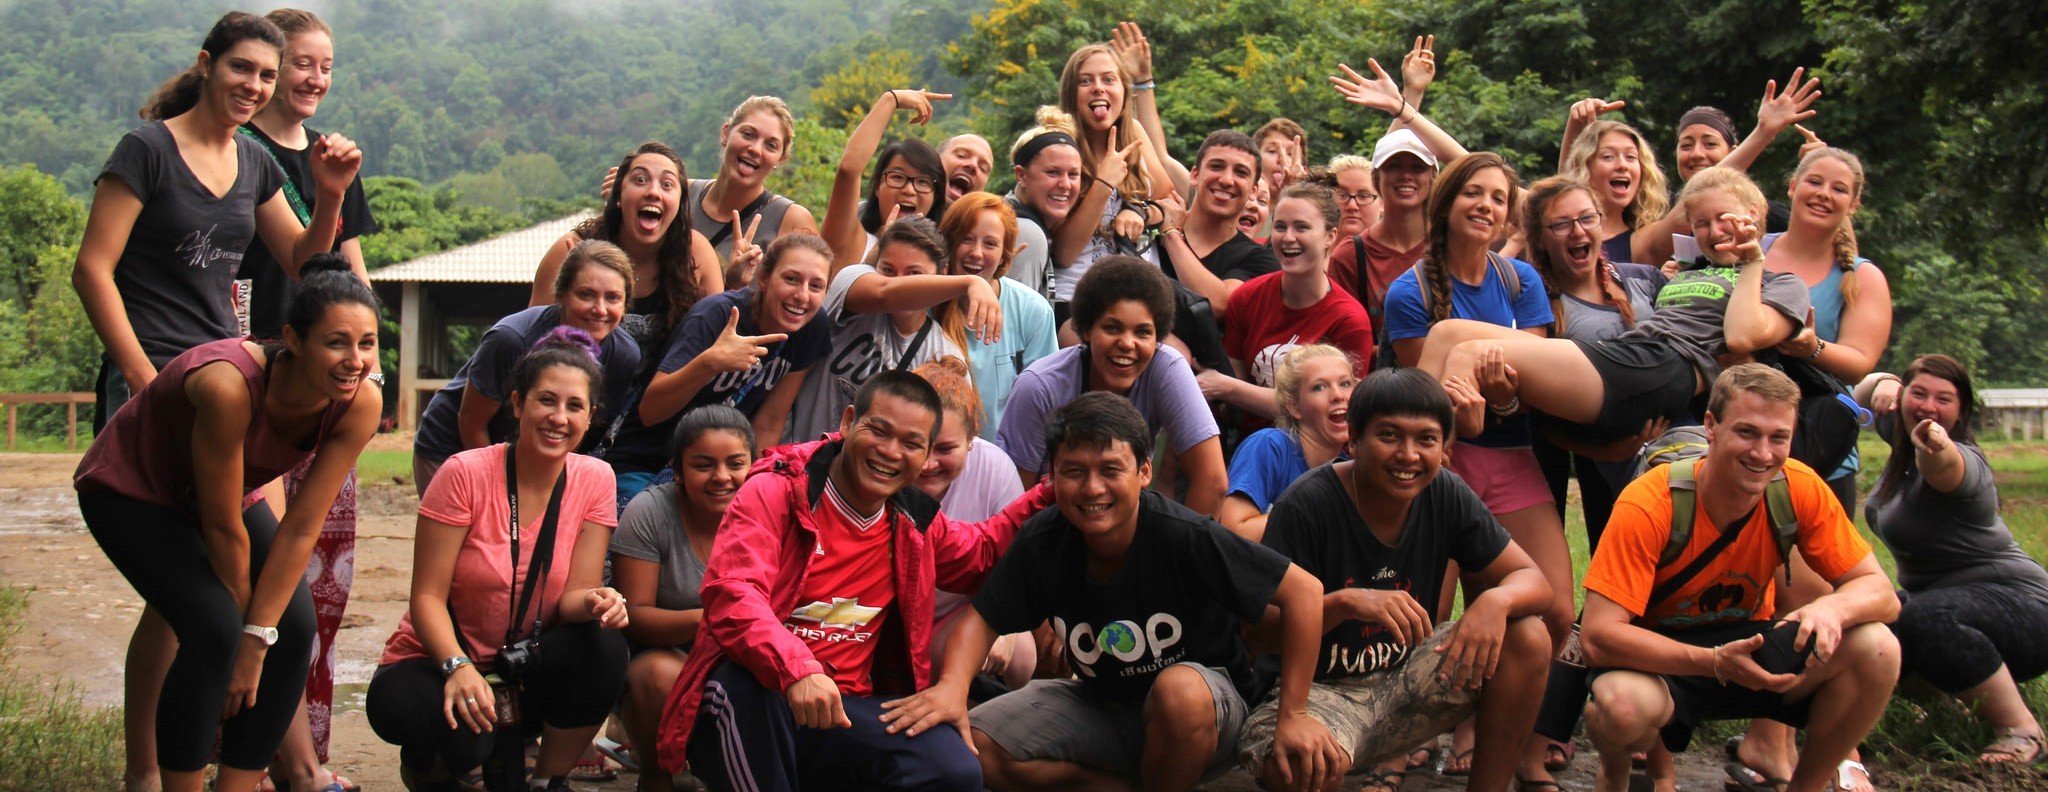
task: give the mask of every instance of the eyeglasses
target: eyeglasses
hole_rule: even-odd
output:
[[[933,193],[937,184],[935,180],[894,170],[887,170],[882,175],[883,183],[893,189],[902,189],[908,185],[918,194],[923,195],[929,195]]]
[[[1362,206],[1370,205],[1378,200],[1379,196],[1370,192],[1348,192],[1339,190],[1334,193],[1337,201],[1344,204],[1355,203]]]
[[[1545,224],[1544,228],[1554,237],[1563,237],[1568,235],[1574,225],[1591,232],[1597,229],[1602,219],[1600,215],[1591,211],[1576,218],[1570,218]]]

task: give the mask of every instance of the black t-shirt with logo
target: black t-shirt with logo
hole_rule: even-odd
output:
[[[1511,540],[1477,495],[1450,470],[1443,470],[1412,502],[1398,542],[1390,548],[1369,531],[1333,466],[1327,463],[1302,476],[1274,501],[1262,542],[1317,577],[1327,593],[1352,588],[1407,591],[1423,608],[1433,610],[1439,599],[1447,561],[1456,560],[1463,570],[1478,570],[1490,565]],[[1348,620],[1325,633],[1316,668],[1316,680],[1366,675],[1399,665],[1408,655],[1389,629],[1376,623]]]
[[[127,186],[143,203],[114,269],[114,281],[134,333],[151,362],[159,368],[195,345],[242,335],[233,306],[234,278],[247,248],[256,237],[256,208],[278,192],[285,176],[256,141],[236,134],[238,173],[226,194],[216,195],[200,182],[181,155],[175,138],[161,121],[153,121],[131,131],[117,144],[96,181],[112,178]]]
[[[249,334],[254,338],[279,339],[295,285],[264,243],[258,238],[249,245],[240,267],[239,278],[251,282],[248,303]],[[246,125],[242,134],[260,143],[269,151],[300,198],[308,217],[316,210],[317,186],[312,174],[311,161],[312,141],[317,141],[322,134],[310,128],[304,130],[310,145],[304,149],[291,149],[277,142],[252,125]],[[338,231],[334,240],[334,249],[338,250],[343,242],[374,232],[379,228],[370,211],[359,175],[347,188],[342,202]]]
[[[1246,701],[1256,701],[1259,693],[1241,634],[1244,625],[1260,620],[1289,565],[1284,556],[1246,541],[1212,521],[1150,490],[1142,492],[1137,527],[1122,568],[1111,582],[1092,581],[1086,573],[1088,550],[1082,534],[1053,507],[1028,520],[974,601],[974,606],[998,634],[1026,631],[1050,618],[1076,673],[1088,689],[1111,700],[1141,704],[1159,672],[1186,661],[1225,670]]]

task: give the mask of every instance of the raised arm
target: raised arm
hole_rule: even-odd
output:
[[[1777,310],[1763,303],[1761,294],[1764,275],[1763,258],[1757,241],[1761,234],[1755,220],[1727,212],[1720,220],[1735,223],[1735,238],[1722,242],[1718,247],[1724,252],[1733,252],[1737,257],[1738,277],[1729,298],[1723,320],[1724,339],[1730,353],[1745,354],[1773,347],[1791,336],[1797,329],[1792,320]]]
[[[362,154],[352,141],[338,134],[328,134],[313,142],[310,163],[317,193],[310,223],[302,226],[281,189],[256,208],[257,233],[292,280],[298,279],[300,266],[313,255],[334,250],[340,225],[342,203],[361,166]]]
[[[1407,104],[1419,110],[1425,96],[1427,87],[1433,83],[1436,71],[1434,56],[1434,34],[1416,37],[1409,53],[1403,57],[1400,69],[1403,83],[1402,98]],[[1392,120],[1389,125],[1389,132],[1406,128],[1407,124],[1399,120]]]
[[[1342,63],[1339,67],[1341,74],[1328,78],[1332,85],[1348,102],[1384,112],[1413,131],[1440,161],[1449,162],[1468,153],[1465,148],[1406,101],[1400,88],[1374,59],[1368,59],[1367,64],[1373,76],[1369,79]]]
[[[1000,300],[989,281],[975,275],[936,275],[912,274],[889,277],[872,273],[857,278],[848,288],[845,299],[845,310],[852,313],[869,314],[924,310],[959,297],[968,298],[967,329],[987,342],[997,341],[1002,330],[1002,314]]]
[[[1597,97],[1589,97],[1574,103],[1569,109],[1567,120],[1561,139],[1558,167],[1559,172],[1567,171],[1570,152],[1576,141],[1586,128],[1598,120],[1599,115],[1620,110],[1626,106],[1626,101],[1620,100],[1609,102]]]
[[[537,268],[530,297],[529,307],[553,304],[556,300],[554,285],[561,267],[565,260],[569,251],[583,240],[574,231],[565,234],[547,249]]]
[[[1184,165],[1171,157],[1158,111],[1151,48],[1140,27],[1135,22],[1123,21],[1113,32],[1111,46],[1123,60],[1134,84],[1129,98],[1135,119],[1148,142],[1150,155],[1146,159],[1147,174],[1155,185],[1171,185],[1172,194],[1185,194],[1189,188],[1189,171]],[[1153,198],[1162,197],[1156,186]]]
[[[1756,128],[1718,164],[1739,171],[1747,171],[1778,136],[1791,127],[1816,115],[1816,111],[1810,109],[1821,95],[1818,78],[1813,78],[1800,82],[1805,73],[1803,66],[1795,69],[1781,94],[1775,80],[1768,81],[1758,109]]]
[[[833,275],[842,267],[858,261],[865,250],[864,235],[858,219],[862,177],[880,144],[893,113],[899,109],[913,112],[913,123],[924,124],[932,115],[931,102],[951,99],[950,95],[908,89],[888,90],[877,97],[862,120],[850,134],[834,177],[824,223],[822,235],[834,252]]]
[[[144,351],[125,310],[125,306],[114,280],[114,271],[144,205],[133,189],[119,178],[110,175],[99,179],[72,273],[72,283],[89,318],[111,361],[120,371],[131,393],[139,393],[158,373]]]
[[[1235,279],[1225,280],[1210,272],[1193,248],[1183,229],[1187,210],[1179,194],[1173,194],[1160,199],[1157,203],[1164,215],[1164,230],[1160,241],[1172,270],[1178,280],[1207,299],[1219,319],[1227,316],[1230,297],[1242,281]]]

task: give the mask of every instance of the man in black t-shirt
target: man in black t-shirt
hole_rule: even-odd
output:
[[[1544,685],[1552,647],[1540,616],[1551,600],[1550,586],[1527,554],[1515,544],[1479,498],[1453,473],[1442,470],[1451,441],[1453,406],[1443,386],[1414,368],[1376,371],[1357,386],[1349,401],[1350,460],[1329,463],[1305,474],[1274,501],[1263,542],[1317,577],[1327,591],[1323,603],[1324,632],[1305,713],[1326,727],[1348,754],[1343,769],[1400,755],[1476,713],[1478,733],[1468,790],[1505,789],[1531,730]],[[1240,763],[1275,789],[1309,788],[1282,778],[1273,748],[1277,716],[1287,707],[1270,698],[1249,716],[1240,744]],[[1459,621],[1432,627],[1426,603],[1438,603],[1448,561],[1456,561],[1480,587]],[[1378,774],[1398,787],[1398,770]]]
[[[1193,197],[1184,207],[1177,195],[1161,200],[1165,225],[1159,241],[1163,270],[1209,300],[1219,316],[1225,312],[1230,293],[1245,281],[1280,269],[1274,251],[1252,240],[1238,228],[1238,220],[1260,184],[1261,167],[1258,151],[1248,136],[1233,130],[1211,132],[1197,152],[1195,171],[1190,174]]]
[[[1026,523],[958,625],[934,687],[897,705],[891,728],[918,730],[949,721],[972,735],[988,786],[997,789],[1127,785],[1140,778],[1151,788],[1185,789],[1229,769],[1248,704],[1260,695],[1245,644],[1245,627],[1276,636],[1281,656],[1279,700],[1287,703],[1276,743],[1293,777],[1328,782],[1343,751],[1324,729],[1302,713],[1322,622],[1321,589],[1312,576],[1269,549],[1244,541],[1212,521],[1150,491],[1150,434],[1137,410],[1121,397],[1094,391],[1056,412],[1047,441],[1056,506]],[[1049,619],[1077,679],[1041,679],[975,708],[971,732],[965,707],[967,689],[996,635],[1032,629]]]

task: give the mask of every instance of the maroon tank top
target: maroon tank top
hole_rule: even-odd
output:
[[[254,407],[243,448],[242,491],[244,495],[287,473],[319,449],[353,399],[334,401],[322,416],[319,427],[305,447],[294,447],[277,434],[262,409],[268,384],[266,367],[258,362],[239,338],[218,340],[192,348],[167,364],[143,391],[127,402],[110,420],[82,460],[74,476],[74,488],[81,493],[110,492],[197,516],[192,434],[197,412],[184,390],[186,379],[193,370],[218,362],[230,363],[244,377]]]

